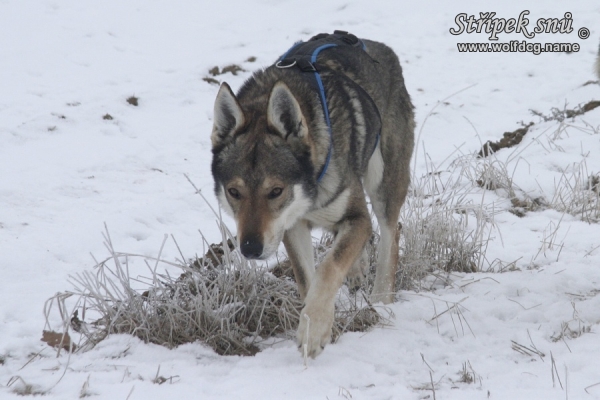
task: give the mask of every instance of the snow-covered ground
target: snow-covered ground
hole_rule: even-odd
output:
[[[207,399],[434,399],[600,399],[600,226],[550,208],[529,212],[522,219],[507,211],[511,203],[496,192],[480,190],[485,202],[495,202],[494,230],[486,258],[514,264],[510,273],[453,274],[451,285],[430,291],[400,293],[400,301],[390,306],[394,324],[364,333],[347,333],[306,368],[292,341],[284,341],[251,357],[224,357],[197,343],[171,350],[122,335],[111,336],[89,352],[59,356],[40,339],[44,325],[43,306],[46,299],[69,288],[68,276],[93,267],[91,253],[99,259],[106,255],[101,233],[106,223],[117,250],[156,256],[165,234],[173,234],[186,257],[203,252],[199,228],[211,243],[221,241],[212,213],[184,177],[186,173],[216,207],[209,168],[212,106],[218,87],[202,80],[213,66],[240,65],[245,72],[217,76],[236,88],[256,69],[267,66],[295,41],[338,28],[389,44],[400,56],[408,89],[413,100],[420,137],[415,176],[427,172],[427,160],[443,169],[456,155],[477,152],[482,143],[519,128],[521,122],[536,122],[520,146],[496,153],[522,191],[533,198],[553,199],[562,178],[583,167],[587,175],[600,172],[600,107],[565,123],[543,122],[528,111],[533,109],[548,115],[551,108],[574,107],[600,97],[599,84],[582,85],[595,78],[592,72],[600,35],[600,6],[596,0],[567,4],[556,0],[528,6],[517,0],[489,6],[476,2],[419,2],[338,0],[293,2],[280,0],[206,2],[153,0],[107,1],[95,4],[73,0],[0,1],[0,398],[16,398],[26,387],[51,399],[75,399],[82,393],[99,398],[130,399],[196,398]],[[573,42],[582,46],[577,53],[458,53],[456,42],[487,42],[488,33],[451,35],[456,14],[495,11],[498,17],[516,18],[527,8],[530,12],[530,31],[538,18],[562,18],[567,11],[573,14],[573,33],[537,35],[531,42]],[[512,349],[513,342],[539,350],[544,356],[522,354]],[[162,251],[165,259],[180,257],[176,246],[170,244]],[[525,40],[520,33],[503,34],[499,41]],[[576,35],[581,26],[592,32],[586,41]],[[157,375],[171,379],[161,385],[152,382]],[[125,102],[132,95],[140,99],[137,107]],[[475,382],[463,382],[464,367]],[[434,318],[459,301],[459,306]]]

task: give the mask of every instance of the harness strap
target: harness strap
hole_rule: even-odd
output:
[[[314,76],[313,86],[316,86],[323,109],[325,120],[327,125],[330,138],[330,144],[326,160],[318,177],[317,182],[321,181],[327,171],[331,158],[333,146],[333,136],[326,96],[324,86],[320,75],[315,64],[319,53],[324,49],[340,46],[352,46],[366,51],[366,47],[364,43],[354,35],[347,33],[349,32],[336,30],[333,34],[318,34],[306,42],[297,42],[279,59],[275,65],[278,68],[290,68],[295,66],[304,72],[312,72]],[[378,133],[373,153],[377,147],[379,141],[380,131]]]

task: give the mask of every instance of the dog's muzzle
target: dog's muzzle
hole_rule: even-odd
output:
[[[246,239],[241,243],[240,248],[241,252],[246,258],[251,259],[259,259],[263,252],[263,245],[260,240],[249,238],[251,239]]]

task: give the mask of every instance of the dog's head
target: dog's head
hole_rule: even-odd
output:
[[[215,102],[213,131],[211,138],[213,149],[212,171],[215,182],[215,193],[223,208],[234,217],[237,225],[237,233],[241,251],[244,256],[251,259],[266,259],[276,251],[285,231],[310,209],[316,194],[316,185],[311,157],[313,144],[308,131],[308,125],[297,100],[285,84],[278,81],[266,96],[249,99],[241,104],[226,83],[222,84]]]

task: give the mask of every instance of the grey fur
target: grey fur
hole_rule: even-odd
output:
[[[250,258],[266,259],[275,251],[282,240],[290,257],[301,295],[305,302],[297,338],[300,349],[312,357],[318,355],[330,340],[335,294],[345,278],[353,282],[364,273],[364,248],[372,229],[364,192],[369,195],[382,235],[372,301],[392,302],[398,254],[398,221],[400,209],[406,196],[410,178],[409,166],[414,143],[414,122],[413,107],[405,87],[398,58],[390,48],[379,42],[364,40],[366,51],[343,46],[327,49],[320,54],[316,64],[325,88],[332,129],[332,140],[329,134],[318,95],[309,82],[313,75],[294,68],[280,69],[273,66],[255,73],[234,96],[226,83],[221,86],[215,105],[212,172],[215,182],[215,192],[223,207],[234,216],[238,227],[238,238],[243,254]],[[317,225],[336,233],[333,248],[315,272],[310,229]],[[317,182],[331,144],[332,148],[331,162],[322,180]]]

